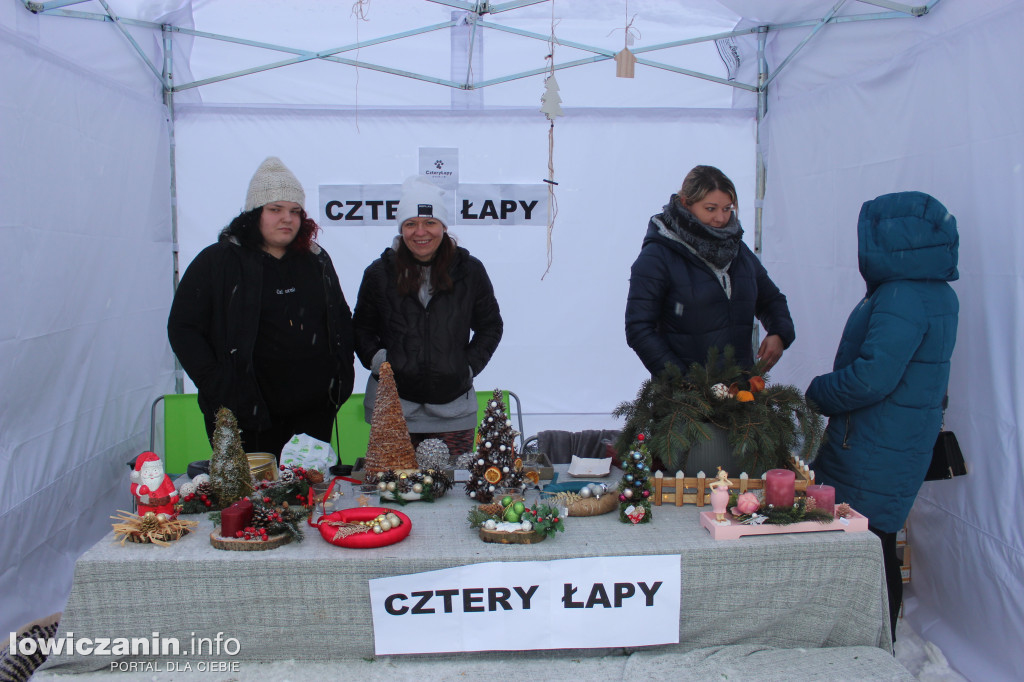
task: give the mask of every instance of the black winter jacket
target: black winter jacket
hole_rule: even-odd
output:
[[[640,254],[632,266],[625,316],[626,340],[652,374],[657,375],[671,362],[685,373],[693,362],[706,363],[708,347],[715,346],[721,351],[727,345],[733,346],[737,363],[745,368],[754,364],[752,337],[755,316],[765,327],[768,335],[778,334],[787,349],[793,341],[795,334],[786,299],[769,277],[765,269],[743,242],[727,270],[731,280],[732,296],[728,297],[712,270],[686,246],[660,233],[660,215],[651,218]]]
[[[242,429],[263,430],[271,426],[270,414],[259,389],[253,363],[253,353],[259,328],[264,254],[241,246],[235,239],[227,238],[202,250],[186,270],[175,294],[168,321],[168,336],[172,349],[197,388],[199,407],[208,418],[224,405],[233,411]],[[351,395],[354,378],[351,314],[329,255],[314,243],[310,253],[304,256],[321,274],[325,296],[330,350],[339,368],[329,395],[325,395],[323,403],[339,406]]]
[[[353,318],[356,352],[364,367],[370,369],[374,355],[383,348],[391,365],[400,397],[415,403],[447,404],[472,389],[472,379],[484,369],[497,347],[503,332],[503,323],[490,280],[482,263],[459,246],[449,271],[453,284],[452,290],[434,294],[425,308],[416,294],[398,296],[396,281],[395,253],[390,247],[365,270],[358,295]]]

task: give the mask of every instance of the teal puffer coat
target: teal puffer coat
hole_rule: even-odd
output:
[[[869,525],[885,533],[897,532],[903,525],[925,476],[942,419],[942,402],[946,392],[958,321],[958,298],[947,282],[958,279],[958,235],[955,218],[934,198],[918,191],[884,195],[862,205],[858,225],[859,267],[867,285],[867,294],[850,315],[840,341],[832,372],[815,378],[805,394],[829,419],[825,440],[813,465],[818,481],[836,487],[836,502],[846,502],[869,519]]]

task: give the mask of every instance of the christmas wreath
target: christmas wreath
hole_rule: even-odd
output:
[[[445,495],[452,486],[452,482],[443,471],[435,469],[429,469],[406,473],[397,473],[390,469],[377,475],[377,484],[380,495],[382,501],[394,502],[402,506],[410,501],[419,501],[432,502]]]

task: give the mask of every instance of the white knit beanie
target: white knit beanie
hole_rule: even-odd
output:
[[[244,210],[247,212],[275,201],[288,201],[297,203],[304,208],[305,194],[301,184],[293,173],[276,157],[268,157],[261,164],[251,179],[248,189]]]
[[[397,209],[397,217],[399,232],[402,225],[407,219],[422,216],[431,216],[438,220],[447,227],[449,223],[448,211],[444,199],[444,191],[425,176],[418,175],[407,178],[402,184],[402,194]]]

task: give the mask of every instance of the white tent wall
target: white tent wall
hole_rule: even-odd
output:
[[[790,96],[771,97],[767,122],[769,179],[765,213],[765,265],[789,296],[798,334],[796,344],[779,366],[778,376],[805,388],[812,377],[829,370],[846,317],[865,291],[857,266],[856,224],[861,202],[892,191],[919,190],[935,195],[957,217],[960,230],[960,280],[953,284],[961,303],[958,341],[953,358],[947,426],[957,433],[972,472],[962,479],[924,484],[910,519],[911,575],[904,617],[925,638],[936,643],[957,669],[974,680],[1019,679],[1020,633],[1024,631],[1024,538],[1014,506],[1024,482],[1021,464],[1022,336],[1024,238],[1020,237],[1020,217],[1024,211],[1024,129],[1020,125],[1024,94],[1018,86],[1020,64],[1024,64],[1024,7],[1020,2],[942,3],[934,12],[945,28],[924,42],[890,51],[900,26],[879,25],[857,48],[887,58],[836,83],[781,89]],[[844,50],[843,37],[825,35],[806,58],[810,64]]]
[[[625,342],[623,317],[631,262],[637,255],[651,215],[659,212],[692,164],[714,161],[737,182],[741,197],[753,197],[753,123],[750,113],[727,110],[568,110],[556,123],[554,162],[558,211],[553,234],[553,264],[546,278],[546,230],[542,227],[474,227],[453,225],[450,232],[488,267],[505,322],[505,334],[495,356],[475,383],[478,391],[501,387],[515,391],[523,401],[526,436],[544,429],[616,428],[610,413],[620,401],[632,399],[647,372]],[[241,208],[250,175],[266,155],[279,155],[295,172],[307,190],[307,208],[314,209],[319,184],[397,183],[417,172],[419,147],[458,147],[462,183],[539,183],[547,174],[548,123],[535,109],[475,112],[362,110],[350,111],[190,107],[179,108],[176,119],[180,260],[184,267]],[[398,231],[392,227],[360,228],[325,225],[320,241],[332,256],[349,303],[353,306],[364,268],[389,245]],[[753,201],[741,202],[744,220],[752,225]],[[363,391],[367,373],[359,366],[355,391]]]
[[[149,86],[143,95],[65,60],[46,48],[35,18],[4,15],[0,25],[0,139],[0,231],[8,244],[0,256],[0,295],[4,304],[0,325],[0,577],[0,632],[9,632],[33,619],[63,610],[77,556],[110,530],[109,514],[129,506],[127,460],[147,447],[149,406],[155,395],[173,390],[173,363],[166,346],[165,322],[171,295],[168,129],[165,110]]]
[[[925,18],[829,25],[773,83],[763,137],[768,165],[764,251],[766,267],[789,298],[799,335],[772,377],[801,387],[829,368],[846,315],[864,291],[856,266],[855,220],[862,201],[895,189],[921,189],[943,200],[961,225],[960,335],[954,359],[948,424],[959,436],[973,471],[966,479],[926,484],[912,515],[913,579],[908,592],[907,619],[974,679],[1013,679],[1016,641],[1024,630],[1024,540],[1008,505],[1021,488],[1019,407],[1023,399],[1019,339],[1024,297],[1018,265],[1024,258],[1015,223],[1024,206],[1024,133],[1019,122],[1024,103],[1015,67],[1024,62],[1024,11],[1019,0],[944,0]],[[127,502],[125,460],[146,447],[149,402],[174,386],[164,326],[171,297],[169,131],[156,80],[111,23],[31,16],[19,0],[0,5],[0,89],[14,94],[0,102],[0,197],[9,208],[0,225],[14,247],[0,257],[0,287],[6,311],[0,329],[0,580],[0,632],[62,608],[76,555],[109,529],[109,513]],[[556,123],[554,164],[558,201],[553,266],[544,280],[546,237],[543,227],[452,228],[491,272],[506,321],[505,339],[476,387],[501,385],[522,395],[528,429],[610,427],[614,404],[631,397],[646,373],[624,341],[622,318],[630,266],[648,222],[694,163],[714,163],[737,181],[747,236],[753,232],[754,131],[751,97],[700,81],[638,66],[636,80],[615,79],[610,61],[558,72],[566,115]],[[247,181],[262,157],[279,154],[304,183],[311,209],[319,184],[396,183],[416,170],[419,147],[457,147],[463,182],[531,183],[547,176],[547,127],[535,108],[543,87],[535,76],[471,94],[336,64],[309,63],[179,93],[176,120],[182,269],[241,207]],[[324,40],[301,45],[307,33],[281,19],[267,23],[261,40],[318,50],[354,41],[350,4],[313,0],[300,3],[167,0],[118,0],[115,9],[150,20],[195,27],[235,34],[270,12],[302,6],[287,19],[334,11],[334,23],[313,19]],[[727,30],[743,16],[743,25],[821,16],[833,0],[730,0],[691,4],[636,0],[642,44]],[[323,238],[353,305],[362,269],[390,242],[392,230],[325,227]],[[218,73],[281,58],[281,52],[247,56],[176,33],[176,84]],[[544,64],[545,42],[523,47],[505,37],[487,42],[478,68],[489,77]],[[622,35],[607,39],[619,1],[593,0],[584,17],[560,23],[559,37],[620,48]],[[396,4],[417,8],[402,21],[447,21],[451,8],[420,2],[372,4],[379,13],[360,25],[359,39],[382,35]],[[435,52],[415,40],[390,52],[367,48],[349,57],[409,65]],[[650,57],[723,73],[708,44]],[[543,34],[550,23],[548,4],[490,19]],[[772,34],[768,62],[775,69],[803,36],[798,30]],[[160,31],[130,28],[145,53],[159,65]],[[455,59],[435,69],[442,79],[457,76]],[[505,59],[525,55],[525,65],[505,70]],[[560,45],[557,62],[581,56]],[[581,5],[559,1],[558,15]]]

